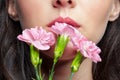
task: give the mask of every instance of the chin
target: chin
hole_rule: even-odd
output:
[[[64,52],[62,56],[59,60],[61,61],[65,61],[73,59],[75,56],[77,51],[75,50],[74,50],[73,46],[69,43],[66,47]],[[52,46],[49,50],[45,51],[41,51],[42,55],[44,55],[49,58],[53,59],[54,55],[54,46]]]

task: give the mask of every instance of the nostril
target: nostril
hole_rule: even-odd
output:
[[[69,0],[68,3],[71,4],[72,2],[73,1]]]
[[[72,0],[53,0],[53,4],[52,2],[54,8],[67,7],[73,8],[75,5],[75,0],[74,1]]]
[[[60,0],[57,0],[56,3],[60,5],[61,5],[61,4]]]
[[[60,0],[57,0],[56,3],[60,5],[62,4]],[[70,0],[67,1],[69,5],[70,4],[73,2]]]

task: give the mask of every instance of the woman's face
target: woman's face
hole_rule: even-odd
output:
[[[77,28],[80,32],[90,40],[96,42],[94,43],[98,43],[101,39],[106,29],[106,26],[111,17],[111,16],[114,12],[114,8],[116,4],[117,0],[81,0],[58,0],[60,1],[54,0],[19,0],[15,0],[15,4],[14,5],[16,9],[15,13],[18,15],[18,18],[20,22],[23,29],[29,28],[37,26],[41,26],[45,28],[46,29],[48,28],[48,24],[49,24],[55,20],[57,21],[58,19],[58,22],[60,17],[64,18],[68,18],[66,19],[65,19],[68,24],[72,22],[72,25],[76,24],[74,22],[76,22],[79,26],[79,28]],[[65,57],[63,58],[67,59],[73,57],[74,53],[74,49],[73,51],[72,46],[69,45],[65,52],[67,54],[64,54]],[[50,51],[46,51],[48,52],[46,55],[52,56]],[[48,54],[49,52],[50,54]],[[67,20],[68,19],[68,22]],[[69,21],[70,19],[70,22]]]

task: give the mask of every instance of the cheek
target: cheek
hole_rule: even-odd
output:
[[[103,25],[94,26],[96,27],[91,26],[92,28],[88,30],[89,31],[85,33],[86,37],[90,40],[96,43],[98,43],[100,41],[104,34],[106,30],[107,24],[108,23],[104,23]]]
[[[112,11],[113,1],[112,0],[108,0],[104,1],[104,4],[103,1],[99,0],[92,0],[92,1],[88,3],[89,2],[85,3],[85,1],[82,6],[84,6],[82,8],[84,9],[81,11],[84,11],[83,15],[84,14],[87,18],[88,16],[88,20],[91,21],[92,20],[100,23],[101,22],[102,23],[107,20],[108,20],[108,19],[110,15],[111,9]],[[93,24],[95,23],[90,23]],[[89,0],[85,0],[87,1]]]
[[[89,40],[94,41],[96,43],[98,43],[100,41],[104,34],[107,26],[107,24],[109,20],[110,13],[112,5],[112,1],[108,1],[106,0],[103,5],[103,2],[98,0],[94,2],[90,1],[92,2],[86,5],[88,5],[87,8],[85,3],[82,5],[84,10],[81,11],[83,11],[82,14],[84,16],[81,21],[82,21],[83,24],[81,29],[80,30],[82,34],[86,36]]]
[[[19,15],[20,21],[23,28],[23,29],[32,27],[37,26],[47,26],[45,24],[47,21],[47,17],[46,14],[47,16],[46,8],[43,6],[45,6],[45,2],[38,0],[35,1],[33,0],[28,1],[30,0],[23,1],[25,0],[18,0],[17,3],[17,8]]]
[[[86,24],[81,26],[82,27],[78,30],[86,37],[87,37],[87,39],[92,41],[96,43],[98,43],[100,41],[104,34],[106,30],[107,25],[107,21],[106,23],[98,24],[96,22],[93,24],[88,23],[86,26]]]

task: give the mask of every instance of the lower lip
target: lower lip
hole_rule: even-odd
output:
[[[74,22],[69,18],[68,17],[64,19],[68,22],[65,23],[69,23],[68,24],[78,28],[81,26],[79,25],[75,22]]]
[[[81,26],[79,25],[71,20],[71,19],[67,17],[64,19],[60,17],[58,18],[49,24],[48,23],[48,27],[50,27],[56,23],[54,22],[65,23],[66,23],[76,28],[79,28]]]

